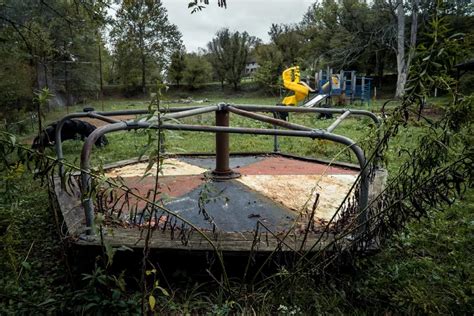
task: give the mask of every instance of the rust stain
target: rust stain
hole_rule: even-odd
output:
[[[160,173],[163,176],[171,176],[194,175],[198,175],[204,173],[206,170],[197,166],[186,163],[177,159],[165,159],[162,165],[162,169]],[[107,177],[115,177],[120,176],[124,178],[131,177],[140,177],[144,175],[149,162],[143,162],[118,168],[116,168],[106,174]],[[152,175],[156,174],[156,163],[148,172],[152,174]]]
[[[320,163],[303,161],[284,157],[270,157],[263,160],[246,166],[239,169],[239,172],[243,175],[311,175],[334,174],[357,174],[357,171],[341,167],[331,167],[326,164]]]
[[[258,192],[296,212],[310,212],[315,199],[316,193],[320,193],[319,204],[316,210],[315,219],[330,220],[343,200],[352,185],[356,179],[356,175],[347,174],[343,175],[296,175],[243,175],[238,181]]]

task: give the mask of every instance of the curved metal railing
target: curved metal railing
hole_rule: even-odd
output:
[[[368,204],[369,177],[365,154],[358,144],[347,137],[333,133],[337,126],[350,115],[365,116],[373,120],[376,125],[380,125],[380,119],[371,112],[363,110],[320,108],[309,108],[232,104],[221,104],[202,107],[184,107],[161,109],[160,122],[134,121],[122,121],[109,117],[121,115],[138,115],[151,114],[146,110],[131,110],[107,112],[86,112],[71,114],[64,117],[59,123],[56,130],[56,146],[57,156],[60,163],[60,174],[65,173],[61,164],[64,158],[61,141],[61,130],[66,120],[74,118],[88,117],[104,121],[111,124],[97,128],[87,139],[81,153],[81,182],[83,191],[87,193],[91,185],[91,178],[90,174],[91,168],[90,160],[93,146],[98,139],[108,133],[119,131],[145,129],[151,129],[208,132],[216,134],[216,166],[228,164],[228,135],[233,133],[245,134],[302,137],[314,139],[324,139],[347,146],[356,155],[361,171],[360,176],[359,209],[361,213],[359,220],[363,224],[367,219],[366,209]],[[342,114],[326,129],[316,129],[260,114],[255,112],[266,112],[277,113],[281,112],[308,113],[321,113]],[[238,115],[278,126],[286,129],[273,129],[234,127],[228,126],[228,120],[229,112]],[[216,126],[181,124],[166,122],[209,112],[216,112]],[[93,233],[94,206],[91,198],[86,196],[83,201],[86,223],[89,234]]]

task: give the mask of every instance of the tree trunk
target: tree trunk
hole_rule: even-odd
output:
[[[395,98],[401,98],[404,93],[404,89],[406,81],[406,74],[405,51],[405,15],[403,5],[403,0],[397,0],[397,9],[396,7],[397,15],[397,52],[396,56],[397,60],[397,80]]]
[[[142,65],[142,83],[141,81],[142,90],[143,94],[146,94],[146,59],[145,55],[142,51],[141,61]]]
[[[145,45],[143,37],[144,30],[140,27],[139,30],[140,38],[140,42],[141,64],[142,79],[141,82],[142,92],[145,96],[146,92],[146,62],[145,49]]]
[[[101,42],[100,37],[98,37],[98,53],[99,71],[99,77],[100,89],[99,96],[102,101],[103,93],[103,74],[102,63],[102,59]]]
[[[68,109],[71,105],[71,100],[69,92],[69,78],[68,65],[66,60],[64,63],[64,83],[66,98],[66,109]]]
[[[384,72],[384,63],[385,55],[383,51],[377,51],[376,54],[376,74],[378,79],[377,82],[377,87],[380,89],[382,87],[382,83]]]
[[[400,98],[404,95],[406,82],[411,61],[414,55],[416,44],[417,31],[418,23],[417,24],[419,0],[412,0],[412,21],[410,38],[409,51],[408,56],[405,58],[405,15],[403,7],[403,0],[397,0],[397,23],[398,27],[397,36],[397,80],[395,97]]]

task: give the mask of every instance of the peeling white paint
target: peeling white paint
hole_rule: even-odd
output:
[[[315,218],[325,220],[330,220],[343,200],[349,190],[357,178],[357,175],[246,175],[237,180],[256,191],[296,212],[306,212],[310,213],[315,199],[316,193],[320,193],[319,203],[316,211]]]
[[[197,166],[186,163],[177,159],[165,159],[162,165],[160,174],[164,176],[171,176],[194,175],[198,175],[204,173],[206,170]],[[120,176],[124,178],[129,177],[140,177],[144,175],[149,162],[142,162],[114,169],[105,175],[112,178],[115,177]],[[156,174],[156,164],[147,172],[152,174]]]

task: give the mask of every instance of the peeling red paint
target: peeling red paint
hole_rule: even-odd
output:
[[[161,197],[167,197],[177,198],[191,191],[201,185],[205,180],[202,175],[188,175],[186,176],[163,176],[159,178],[159,186],[158,188],[159,194],[156,195],[158,201]],[[155,189],[155,177],[147,177],[142,179],[141,177],[128,177],[123,179],[128,188],[133,188],[134,193],[138,193],[142,197],[147,198],[147,195]],[[131,210],[127,207],[123,207],[126,202],[122,191],[116,189],[117,194],[122,197],[117,201],[113,201],[113,203],[117,202],[114,208],[117,210],[123,208],[123,213],[129,213]],[[136,206],[140,210],[146,206],[146,202],[138,199],[132,196],[129,196],[128,202],[130,206]],[[154,196],[150,195],[147,199],[152,200]],[[106,208],[110,208],[112,205],[105,205]]]
[[[203,183],[204,179],[202,175],[189,175],[185,176],[164,176],[159,178],[159,191],[163,194],[173,197],[178,197],[187,193],[191,191]],[[155,177],[147,177],[143,179],[140,177],[129,177],[124,179],[128,187],[137,189],[141,195],[146,195],[149,191],[154,189],[155,183]]]
[[[357,174],[357,171],[341,167],[328,167],[328,165],[323,163],[310,162],[282,157],[270,157],[263,160],[246,166],[239,169],[239,172],[243,175],[318,175],[325,174],[329,175],[342,174]]]

